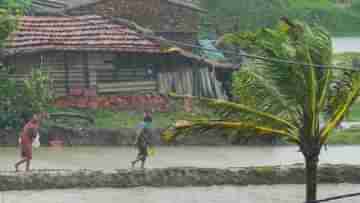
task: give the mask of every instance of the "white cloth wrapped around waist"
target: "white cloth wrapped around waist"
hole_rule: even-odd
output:
[[[40,135],[41,134],[37,133],[35,138],[34,139],[32,143],[32,147],[36,148],[40,147],[40,139],[39,141],[40,137]]]

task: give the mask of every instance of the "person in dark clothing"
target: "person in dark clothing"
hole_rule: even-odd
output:
[[[150,111],[146,110],[144,113],[144,118],[143,120],[144,124],[144,128],[151,128],[152,120],[152,116]]]
[[[154,67],[151,65],[150,65],[146,67],[146,72],[145,79],[148,80],[155,80],[155,78]]]
[[[148,156],[148,149],[150,145],[149,139],[148,137],[151,133],[149,128],[144,127],[141,131],[137,136],[134,144],[137,148],[138,152],[138,154],[135,160],[131,162],[132,168],[134,168],[136,163],[140,161],[141,161],[141,167],[143,170],[146,160],[146,159]]]

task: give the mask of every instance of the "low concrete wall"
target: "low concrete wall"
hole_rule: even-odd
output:
[[[46,145],[49,141],[49,139],[56,137],[64,141],[65,145],[75,145],[73,146],[82,145],[114,145],[121,146],[132,145],[134,142],[136,134],[136,130],[131,128],[109,129],[85,129],[81,130],[77,129],[69,129],[54,127],[49,129],[46,136],[42,136],[40,142],[41,140],[42,145]],[[170,144],[162,141],[160,134],[162,130],[160,129],[152,129],[151,142],[155,145],[261,145],[280,144],[275,142],[274,138],[270,137],[263,137],[239,138],[239,136],[227,136],[220,134],[215,134],[197,135],[180,137],[174,142]],[[0,132],[0,145],[11,146],[17,145],[18,135],[13,131]]]
[[[304,167],[301,163],[297,165],[235,168],[222,169],[208,168],[172,168],[141,170],[119,170],[115,172],[106,173],[101,171],[78,171],[74,172],[70,171],[36,171],[28,173],[0,172],[0,191],[15,190],[55,189],[72,188],[94,188],[103,187],[124,188],[141,186],[164,187],[178,186],[176,187],[193,186],[232,185],[253,185],[276,184],[304,184]],[[319,168],[319,183],[360,183],[360,165],[321,165]]]
[[[52,128],[49,132],[50,137],[55,134],[59,137],[64,140],[66,144],[71,145],[133,145],[136,135],[136,129],[131,128],[111,129],[86,129],[80,130],[76,129],[72,129]],[[151,142],[155,145],[235,145],[233,144],[254,145],[275,144],[273,137],[254,137],[243,139],[232,137],[227,136],[220,134],[216,134],[196,135],[179,137],[176,141],[169,144],[165,142],[161,139],[161,135],[162,129],[152,129],[152,135],[150,138]],[[48,143],[45,140],[44,143]]]
[[[0,146],[12,146],[17,145],[18,141],[18,135],[15,130],[0,130]]]
[[[121,145],[125,146],[129,145],[133,145],[136,135],[136,130],[131,128],[111,129],[85,129],[81,130],[77,129],[52,128],[51,128],[49,131],[49,139],[52,139],[54,137],[61,138],[59,139],[64,140],[66,145],[104,145],[102,146],[111,145]],[[165,143],[161,141],[160,135],[161,129],[152,129],[151,142],[155,145],[164,145]],[[47,144],[48,140],[43,140],[42,141]]]

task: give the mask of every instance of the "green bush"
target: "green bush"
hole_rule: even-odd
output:
[[[360,28],[358,24],[360,21],[360,1],[354,0],[352,6],[348,8],[344,8],[335,4],[335,2],[328,0],[251,0],[228,0],[224,1],[206,0],[201,0],[203,7],[209,10],[209,13],[203,16],[203,24],[201,27],[201,37],[207,36],[205,32],[210,32],[216,29],[218,34],[235,32],[254,31],[264,27],[271,27],[275,25],[281,16],[285,16],[307,22],[309,24],[318,24],[324,27],[334,35],[339,36],[355,36],[360,34]]]
[[[31,72],[31,73],[29,78],[25,80],[23,85],[17,84],[15,80],[9,78],[4,80],[0,80],[0,128],[5,129],[18,129],[35,113],[42,112],[47,109],[52,99],[52,94],[50,90],[50,81],[48,76],[39,70],[35,70]]]
[[[25,86],[24,87],[24,99],[26,99],[31,102],[26,103],[28,104],[28,105],[27,109],[31,110],[33,113],[45,111],[49,106],[53,98],[53,93],[50,87],[51,86],[51,82],[47,73],[42,72],[40,69],[34,69],[31,73],[29,78],[24,81]]]

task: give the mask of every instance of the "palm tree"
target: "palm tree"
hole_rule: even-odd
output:
[[[266,136],[278,136],[298,145],[305,159],[306,183],[306,201],[316,200],[318,158],[322,147],[326,142],[332,131],[342,120],[344,116],[356,99],[360,89],[360,72],[352,70],[338,70],[324,67],[332,64],[332,48],[331,39],[328,33],[318,26],[311,27],[303,23],[289,20],[284,18],[275,29],[263,29],[254,33],[228,35],[225,39],[229,42],[235,44],[247,44],[249,49],[265,57],[285,59],[302,63],[285,63],[281,61],[256,61],[244,67],[236,74],[234,82],[234,93],[239,97],[238,101],[233,102],[194,97],[194,100],[207,105],[214,113],[179,123],[176,127],[177,133],[166,138],[172,139],[188,130],[213,130],[250,131],[257,135]],[[176,98],[184,98],[181,96],[171,95]]]

